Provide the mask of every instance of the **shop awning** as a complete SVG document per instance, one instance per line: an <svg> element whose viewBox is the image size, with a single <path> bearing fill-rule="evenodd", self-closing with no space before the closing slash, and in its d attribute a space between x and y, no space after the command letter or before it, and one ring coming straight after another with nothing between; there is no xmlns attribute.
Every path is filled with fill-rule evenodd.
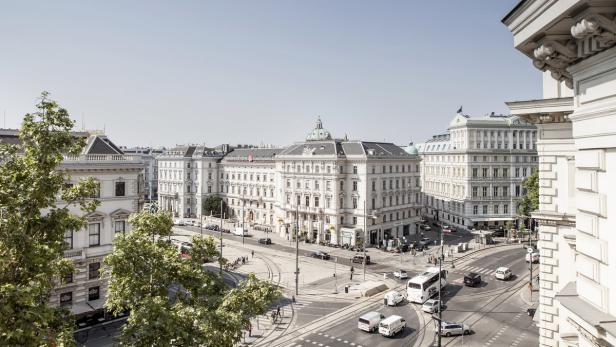
<svg viewBox="0 0 616 347"><path fill-rule="evenodd" d="M479 218L474 217L469 219L473 222L481 222L500 221L512 221L515 219L511 217L487 217L483 218L479 217Z"/></svg>

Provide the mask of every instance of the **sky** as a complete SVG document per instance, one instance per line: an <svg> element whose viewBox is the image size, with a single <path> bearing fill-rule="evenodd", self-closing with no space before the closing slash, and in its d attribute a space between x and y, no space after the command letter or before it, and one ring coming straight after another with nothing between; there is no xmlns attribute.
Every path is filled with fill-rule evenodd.
<svg viewBox="0 0 616 347"><path fill-rule="evenodd" d="M213 146L223 143L287 145L304 139L314 126L318 115L334 137L403 143L422 142L445 130L461 104L466 115L483 116L491 112L508 113L504 101L534 99L541 97L541 76L528 59L513 48L512 36L500 20L514 7L518 0L361 1L327 0L295 1L33 1L4 2L0 11L0 118L0 127L18 128L24 114L33 111L38 96L44 90L69 111L79 129L103 129L117 145L167 147L189 143Z"/></svg>

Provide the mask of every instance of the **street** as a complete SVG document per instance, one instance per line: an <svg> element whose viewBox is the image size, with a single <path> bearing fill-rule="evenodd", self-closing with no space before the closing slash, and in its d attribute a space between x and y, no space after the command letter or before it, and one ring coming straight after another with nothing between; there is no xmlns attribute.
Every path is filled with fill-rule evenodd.
<svg viewBox="0 0 616 347"><path fill-rule="evenodd" d="M350 292L345 294L344 289L363 282L361 264L353 264L350 260L357 252L311 244L300 243L300 293L296 297L294 291L295 244L270 234L274 244L264 245L257 242L262 232L252 231L252 237L245 237L243 245L241 236L223 234L223 255L231 260L248 255L249 261L233 271L225 271L225 281L233 286L249 272L282 287L285 297L271 306L269 313L254 320L252 336L244 338L244 345L273 346L430 346L436 341L434 320L421 310L421 305L403 302L394 307L384 307L383 292L367 299ZM505 344L517 346L534 346L537 339L537 329L526 312L529 305L520 294L527 290L528 266L524 259L526 251L521 245L503 245L499 248L474 245L476 252L461 254L454 258L446 258L443 267L448 270L448 285L443 289L442 296L446 308L443 312L443 320L467 324L473 331L472 335L461 337L442 337L443 345L468 345L497 346ZM441 248L432 246L425 254L395 254L371 248L367 251L374 264L367 266L367 280L384 281L391 288L406 296L406 281L393 278L393 270L403 269L408 272L409 279L429 267L427 258ZM358 317L369 311L378 311L387 316L394 314L406 319L407 328L395 337L387 338L377 333L366 333L357 328ZM103 328L91 329L86 346L110 346L119 326ZM174 227L174 241L187 241L200 232L198 227ZM482 284L475 288L463 286L463 275L474 271L482 276ZM515 276L509 281L495 280L494 273L499 266L509 267ZM446 234L450 244L472 239L472 235L467 233ZM330 260L315 259L309 256L314 250L322 250L332 255ZM273 323L268 315L277 308L281 308L282 318ZM203 233L218 238L220 233L203 229ZM436 231L427 231L425 237L436 238ZM210 271L218 271L215 265L207 264ZM84 343L83 337L88 335L81 332L79 342ZM355 270L352 280L350 271L351 265ZM253 250L255 257L249 256Z"/></svg>

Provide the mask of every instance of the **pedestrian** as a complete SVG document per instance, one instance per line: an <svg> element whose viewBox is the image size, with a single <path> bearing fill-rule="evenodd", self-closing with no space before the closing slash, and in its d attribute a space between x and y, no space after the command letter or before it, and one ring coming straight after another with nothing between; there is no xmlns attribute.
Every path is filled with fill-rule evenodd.
<svg viewBox="0 0 616 347"><path fill-rule="evenodd" d="M251 251L252 258L254 258L254 250Z"/></svg>
<svg viewBox="0 0 616 347"><path fill-rule="evenodd" d="M281 311L280 306L277 306L277 313L276 311L277 316L280 316Z"/></svg>
<svg viewBox="0 0 616 347"><path fill-rule="evenodd" d="M242 257L242 264L245 264L245 259L246 258Z"/></svg>
<svg viewBox="0 0 616 347"><path fill-rule="evenodd" d="M249 337L252 337L251 333L252 329L252 325L250 321L248 324L248 327Z"/></svg>
<svg viewBox="0 0 616 347"><path fill-rule="evenodd" d="M293 294L292 298L292 302L295 303L296 302L295 297Z"/></svg>
<svg viewBox="0 0 616 347"><path fill-rule="evenodd" d="M354 279L353 278L354 268L355 267L351 266L350 273L350 280Z"/></svg>

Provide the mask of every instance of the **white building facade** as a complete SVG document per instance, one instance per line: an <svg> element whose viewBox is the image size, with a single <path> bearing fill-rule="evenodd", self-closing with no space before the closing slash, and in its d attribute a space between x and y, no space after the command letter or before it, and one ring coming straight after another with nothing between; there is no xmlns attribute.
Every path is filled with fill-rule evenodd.
<svg viewBox="0 0 616 347"><path fill-rule="evenodd" d="M159 148L141 147L130 147L132 148L121 147L122 152L135 158L139 158L144 164L144 186L145 200L149 202L158 200L158 168L157 157L165 151Z"/></svg>
<svg viewBox="0 0 616 347"><path fill-rule="evenodd" d="M613 231L616 227L616 205L609 202L616 196L616 49L616 27L613 20L616 14L616 2L563 0L557 2L538 0L526 0L520 2L502 21L513 33L515 48L531 58L534 66L544 71L544 99L512 102L507 103L512 112L536 124L539 130L538 149L539 154L540 208L533 216L539 221L540 275L539 325L541 346L616 346L616 254L613 250L616 244L616 237Z"/></svg>
<svg viewBox="0 0 616 347"><path fill-rule="evenodd" d="M113 239L130 230L128 219L129 215L139 211L144 201L143 163L140 158L124 154L119 148L104 135L78 131L74 136L86 138L86 146L80 155L65 155L59 169L66 170L70 177L69 185L90 177L94 178L99 184L98 193L93 198L99 200L100 204L95 211L86 216L86 225L84 229L65 233L64 240L69 249L64 252L64 257L73 261L75 272L59 281L50 296L50 304L65 306L73 312L77 317L101 309L106 297L107 280L102 274L104 267L103 258L111 252ZM0 142L19 143L17 130L0 129ZM68 206L69 210L76 215L81 215L82 211L76 206ZM57 205L66 205L65 201L57 201Z"/></svg>
<svg viewBox="0 0 616 347"><path fill-rule="evenodd" d="M464 229L493 229L504 226L506 222L515 220L518 200L526 193L521 183L537 169L536 138L537 134L535 126L515 116L490 115L483 117L471 118L460 111L450 123L447 133L435 136L426 142L417 145L422 165L421 173L426 217L436 219L445 224Z"/></svg>
<svg viewBox="0 0 616 347"><path fill-rule="evenodd" d="M252 226L260 226L279 233L283 237L292 238L295 224L299 226L302 237L315 242L357 245L365 239L370 244L379 244L388 239L400 239L415 234L421 206L419 171L419 157L416 152L409 153L394 144L334 139L323 127L319 118L315 128L305 140L285 148L237 148L219 153L206 159L199 159L207 168L207 191L202 195L217 194L224 198L228 206L227 217L235 220L237 224L247 223ZM200 215L189 202L196 200L186 190L193 192L201 176L187 176L188 165L195 167L193 154L188 155L188 149L183 147L168 151L159 158L159 201L161 209L173 211L176 215L187 217Z"/></svg>

